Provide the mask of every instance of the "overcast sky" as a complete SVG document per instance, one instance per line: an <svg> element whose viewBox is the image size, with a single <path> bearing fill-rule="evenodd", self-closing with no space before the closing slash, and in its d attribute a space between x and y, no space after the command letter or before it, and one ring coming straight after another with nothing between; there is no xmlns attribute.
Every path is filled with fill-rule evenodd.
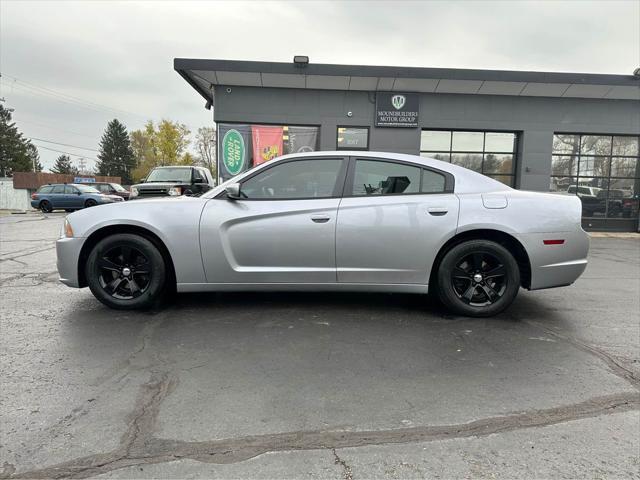
<svg viewBox="0 0 640 480"><path fill-rule="evenodd" d="M172 70L173 57L276 61L291 61L294 54L309 55L311 62L405 66L528 70L629 74L640 65L640 1L571 1L507 2L459 1L435 2L368 1L192 2L149 1L141 2L100 2L0 1L0 96L5 98L4 106L15 109L14 119L26 136L95 150L107 122L117 116L130 130L140 128L146 120L166 118L186 124L193 131L212 122L212 113L203 108L203 99ZM97 152L38 140L36 144L86 157L91 167ZM39 147L41 159L47 170L59 153Z"/></svg>

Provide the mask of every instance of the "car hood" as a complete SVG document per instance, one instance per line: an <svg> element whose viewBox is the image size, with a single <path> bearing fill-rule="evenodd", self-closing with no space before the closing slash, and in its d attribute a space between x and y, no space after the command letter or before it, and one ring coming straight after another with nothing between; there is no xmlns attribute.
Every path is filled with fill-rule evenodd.
<svg viewBox="0 0 640 480"><path fill-rule="evenodd" d="M189 182L151 182L147 183L144 183L132 185L138 189L145 189L147 188L151 189L162 188L169 188L177 186L185 185L189 185Z"/></svg>

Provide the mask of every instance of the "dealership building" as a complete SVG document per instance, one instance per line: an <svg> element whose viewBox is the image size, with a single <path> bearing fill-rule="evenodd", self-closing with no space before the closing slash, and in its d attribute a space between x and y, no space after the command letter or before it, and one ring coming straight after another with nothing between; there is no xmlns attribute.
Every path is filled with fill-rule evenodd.
<svg viewBox="0 0 640 480"><path fill-rule="evenodd" d="M292 63L191 59L174 59L174 69L203 97L206 108L212 108L218 132L218 174L223 180L282 154L320 150L363 150L397 152L428 156L470 168L515 188L578 195L583 203L583 226L590 230L638 231L638 208L640 188L639 142L640 136L640 74L619 75L317 64L310 63L306 57L296 57Z"/></svg>

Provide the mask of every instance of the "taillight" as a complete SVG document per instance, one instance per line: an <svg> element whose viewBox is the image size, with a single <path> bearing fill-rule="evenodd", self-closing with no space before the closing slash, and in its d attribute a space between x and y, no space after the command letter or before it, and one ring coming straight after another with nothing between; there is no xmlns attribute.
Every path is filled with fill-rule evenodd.
<svg viewBox="0 0 640 480"><path fill-rule="evenodd" d="M559 245L564 244L565 240L563 239L550 239L548 240L543 240L544 245Z"/></svg>
<svg viewBox="0 0 640 480"><path fill-rule="evenodd" d="M38 199L38 194L34 192L34 193L31 194L31 199L34 200Z"/></svg>

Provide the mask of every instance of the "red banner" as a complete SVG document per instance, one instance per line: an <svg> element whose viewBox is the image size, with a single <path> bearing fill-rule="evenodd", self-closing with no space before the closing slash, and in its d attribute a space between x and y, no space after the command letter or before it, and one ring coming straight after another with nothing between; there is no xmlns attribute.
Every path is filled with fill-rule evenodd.
<svg viewBox="0 0 640 480"><path fill-rule="evenodd" d="M254 166L263 163L283 154L283 126L266 126L252 125L253 161Z"/></svg>

